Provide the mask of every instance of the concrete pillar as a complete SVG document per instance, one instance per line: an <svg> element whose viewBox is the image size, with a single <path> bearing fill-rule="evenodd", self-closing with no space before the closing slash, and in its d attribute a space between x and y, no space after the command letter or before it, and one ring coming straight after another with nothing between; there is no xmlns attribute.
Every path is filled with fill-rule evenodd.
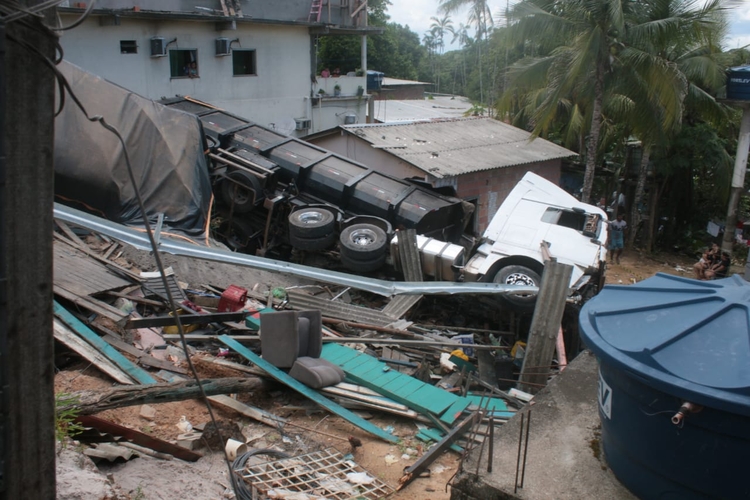
<svg viewBox="0 0 750 500"><path fill-rule="evenodd" d="M13 500L24 498L55 499L55 477L54 342L52 331L52 273L54 84L53 73L42 62L42 57L54 60L56 35L47 31L42 24L55 25L54 9L47 9L41 19L27 15L24 25L17 21L7 24L2 35L5 51L3 59L4 80L0 82L5 91L5 99L0 105L5 125L2 134L5 168L0 171L0 187L5 179L0 210L4 224L0 224L0 254L4 259L5 280L0 283L5 302L0 305L5 321L0 332L0 367L3 385L0 389L0 425L5 427L0 438L0 500ZM30 0L22 3L29 7L43 2ZM68 98L65 105L73 106Z"/></svg>

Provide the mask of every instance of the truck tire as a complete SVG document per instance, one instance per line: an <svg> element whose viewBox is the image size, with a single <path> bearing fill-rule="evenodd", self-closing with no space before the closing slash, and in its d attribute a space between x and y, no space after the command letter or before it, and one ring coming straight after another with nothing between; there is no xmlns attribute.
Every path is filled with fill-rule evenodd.
<svg viewBox="0 0 750 500"><path fill-rule="evenodd" d="M541 286L541 277L537 272L523 265L508 265L498 270L493 279L493 283L499 283L511 285ZM533 310L536 302L537 295L517 295L509 294L502 296L502 301L516 310L525 311Z"/></svg>
<svg viewBox="0 0 750 500"><path fill-rule="evenodd" d="M387 248L387 237L385 231L375 225L362 223L364 224L355 224L346 228L341 232L340 239L340 252L342 257L346 257L351 262L372 262L385 255Z"/></svg>
<svg viewBox="0 0 750 500"><path fill-rule="evenodd" d="M228 173L228 179L222 180L222 196L224 201L229 207L233 207L233 212L243 214L252 211L258 201L262 200L263 194L263 190L260 181L253 175L247 172L240 170L236 170Z"/></svg>
<svg viewBox="0 0 750 500"><path fill-rule="evenodd" d="M289 234L290 243L295 249L303 251L321 251L330 248L336 241L336 232L332 232L327 235L322 237L306 238L299 237L291 233Z"/></svg>
<svg viewBox="0 0 750 500"><path fill-rule="evenodd" d="M386 258L385 252L381 255L370 260L352 260L343 253L340 254L340 259L345 268L358 274L361 273L365 273L375 271L379 269L384 265Z"/></svg>
<svg viewBox="0 0 750 500"><path fill-rule="evenodd" d="M335 218L332 212L324 208L313 207L297 210L288 216L290 240L293 237L301 240L316 239L326 237L334 233L335 225Z"/></svg>

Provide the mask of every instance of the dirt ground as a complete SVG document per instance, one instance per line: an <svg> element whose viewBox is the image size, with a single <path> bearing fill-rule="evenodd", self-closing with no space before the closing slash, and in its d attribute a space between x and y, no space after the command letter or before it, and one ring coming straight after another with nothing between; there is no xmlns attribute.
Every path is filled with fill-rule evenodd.
<svg viewBox="0 0 750 500"><path fill-rule="evenodd" d="M382 428L393 427L393 433L403 439L398 446L373 438L344 420L321 410L312 403L278 384L272 390L240 395L239 400L288 419L291 424L279 431L232 412L214 409L225 439L230 436L248 442L251 447L282 449L291 455L333 447L345 454L352 452L347 437L354 436L364 444L353 451L353 459L372 475L395 487L405 468L414 463L425 450L425 445L414 438L417 428L413 421L372 412L370 421ZM223 454L216 444L213 450L199 449L205 456L193 464L176 459L167 461L143 455L121 463L100 462L96 467L80 454L80 447L73 443L58 453L58 498L88 500L110 499L125 500L212 500L233 497L228 479L228 468ZM209 422L208 412L203 404L192 400L154 405L156 414L152 421L140 416L141 406L136 406L102 412L98 416L165 440L175 440L181 431L176 425L183 415L194 427ZM665 254L647 257L632 251L623 254L620 265L609 265L607 284L632 284L660 272L688 277L692 277L693 258ZM441 500L450 498L449 482L460 463L460 455L449 450L430 466L430 477L417 478L403 490L392 495L393 499ZM55 392L71 392L81 390L105 390L113 385L111 380L86 363L77 363L56 373ZM198 362L197 366L202 377L243 376L239 371ZM732 266L732 273L744 274L744 263Z"/></svg>

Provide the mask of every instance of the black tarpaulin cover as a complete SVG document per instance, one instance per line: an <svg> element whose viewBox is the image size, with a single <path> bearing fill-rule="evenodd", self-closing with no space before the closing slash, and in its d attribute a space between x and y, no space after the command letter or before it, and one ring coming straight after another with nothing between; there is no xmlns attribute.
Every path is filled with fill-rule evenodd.
<svg viewBox="0 0 750 500"><path fill-rule="evenodd" d="M207 165L203 150L203 134L198 117L156 103L63 61L59 67L90 116L100 115L123 136L148 217L153 223L162 212L166 226L198 238L205 233L212 194ZM143 219L127 171L122 147L116 136L96 122L89 121L67 95L64 108L55 123L55 193L58 201L95 212L113 221L129 225L143 225Z"/></svg>

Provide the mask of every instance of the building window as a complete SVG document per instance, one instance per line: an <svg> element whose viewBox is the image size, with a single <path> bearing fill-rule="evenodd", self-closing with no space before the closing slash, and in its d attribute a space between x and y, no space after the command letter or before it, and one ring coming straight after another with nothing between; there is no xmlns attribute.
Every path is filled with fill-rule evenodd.
<svg viewBox="0 0 750 500"><path fill-rule="evenodd" d="M135 40L120 40L120 48L121 54L137 54L138 50L137 43Z"/></svg>
<svg viewBox="0 0 750 500"><path fill-rule="evenodd" d="M256 62L256 50L249 50L235 49L232 51L233 71L233 76L257 75Z"/></svg>
<svg viewBox="0 0 750 500"><path fill-rule="evenodd" d="M178 49L169 51L171 78L199 78L199 72L197 62L197 50L193 49Z"/></svg>

